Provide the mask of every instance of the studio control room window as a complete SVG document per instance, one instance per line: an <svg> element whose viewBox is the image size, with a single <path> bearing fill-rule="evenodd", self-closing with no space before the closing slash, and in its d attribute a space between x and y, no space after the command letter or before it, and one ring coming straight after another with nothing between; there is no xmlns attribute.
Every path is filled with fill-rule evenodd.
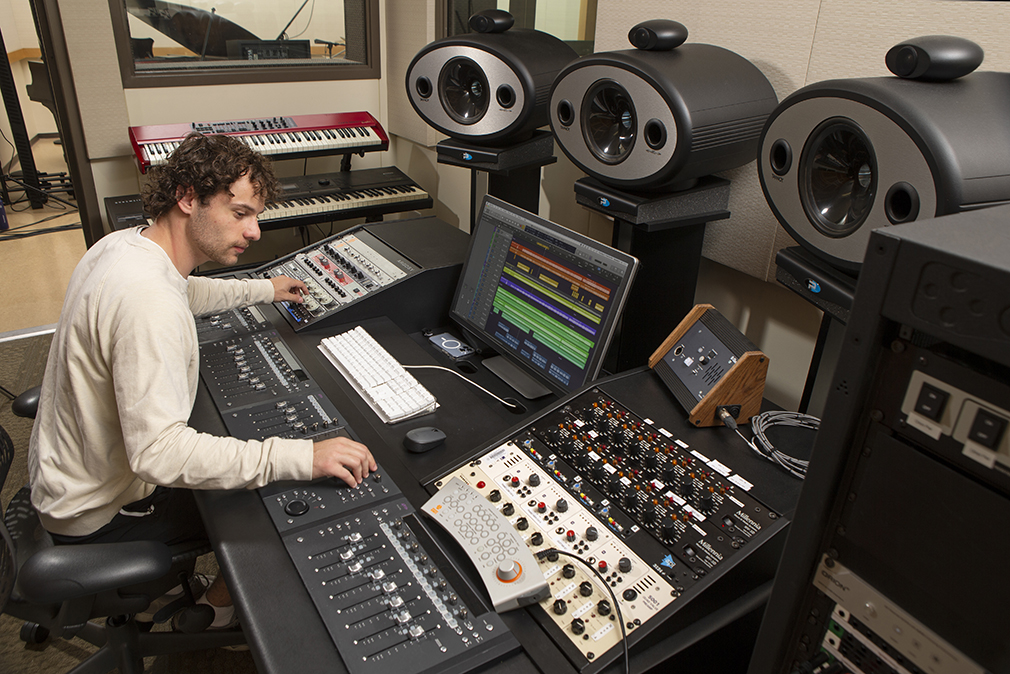
<svg viewBox="0 0 1010 674"><path fill-rule="evenodd" d="M214 0L192 0L187 4L155 0L110 0L123 85L128 88L213 84L379 78L379 57L378 0L235 0L227 3Z"/></svg>

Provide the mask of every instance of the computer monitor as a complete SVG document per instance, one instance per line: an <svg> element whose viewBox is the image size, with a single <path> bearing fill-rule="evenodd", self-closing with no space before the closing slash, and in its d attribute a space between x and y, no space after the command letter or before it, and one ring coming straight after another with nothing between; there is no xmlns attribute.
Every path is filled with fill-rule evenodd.
<svg viewBox="0 0 1010 674"><path fill-rule="evenodd" d="M449 313L454 321L479 341L495 350L500 358L486 358L483 363L529 400L553 392L564 393L576 390L597 377L639 264L634 257L491 196L485 196Z"/></svg>

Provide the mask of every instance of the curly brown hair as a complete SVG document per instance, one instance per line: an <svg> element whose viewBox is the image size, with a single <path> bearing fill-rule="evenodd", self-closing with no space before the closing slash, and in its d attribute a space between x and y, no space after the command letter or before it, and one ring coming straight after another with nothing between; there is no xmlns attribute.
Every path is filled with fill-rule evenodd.
<svg viewBox="0 0 1010 674"><path fill-rule="evenodd" d="M190 132L170 156L167 163L153 167L148 173L149 179L141 190L145 209L151 217L158 218L168 213L176 204L181 192L192 186L201 203L206 205L211 197L228 188L243 175L248 175L256 194L263 198L267 205L276 199L279 187L271 165L268 160L234 137L223 135L206 135Z"/></svg>

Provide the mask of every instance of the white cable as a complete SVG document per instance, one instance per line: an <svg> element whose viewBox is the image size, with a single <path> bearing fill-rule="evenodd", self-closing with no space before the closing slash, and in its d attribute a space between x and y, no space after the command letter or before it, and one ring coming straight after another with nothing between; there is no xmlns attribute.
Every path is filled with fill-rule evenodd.
<svg viewBox="0 0 1010 674"><path fill-rule="evenodd" d="M401 365L405 369L431 369L442 370L453 374L497 400L507 407L514 408L519 407L514 403L504 400L488 390L459 373L451 369L442 366L422 365Z"/></svg>
<svg viewBox="0 0 1010 674"><path fill-rule="evenodd" d="M809 415L786 411L776 411L772 410L752 417L751 425L754 436L753 440L747 440L737 428L737 433L757 455L769 461L777 464L793 475L801 479L805 477L808 465L808 461L791 456L775 448L766 436L766 430L774 426L788 426L806 428L814 430L818 430L820 421L817 417Z"/></svg>

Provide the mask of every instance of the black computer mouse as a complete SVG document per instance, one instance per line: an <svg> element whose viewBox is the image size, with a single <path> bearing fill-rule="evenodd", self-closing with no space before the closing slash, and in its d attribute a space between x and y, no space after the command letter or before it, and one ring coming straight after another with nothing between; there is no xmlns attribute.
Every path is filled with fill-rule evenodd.
<svg viewBox="0 0 1010 674"><path fill-rule="evenodd" d="M419 427L408 431L403 441L405 448L409 451L415 453L420 453L428 451L441 445L444 441L446 437L445 433L434 427L427 426L425 427Z"/></svg>

